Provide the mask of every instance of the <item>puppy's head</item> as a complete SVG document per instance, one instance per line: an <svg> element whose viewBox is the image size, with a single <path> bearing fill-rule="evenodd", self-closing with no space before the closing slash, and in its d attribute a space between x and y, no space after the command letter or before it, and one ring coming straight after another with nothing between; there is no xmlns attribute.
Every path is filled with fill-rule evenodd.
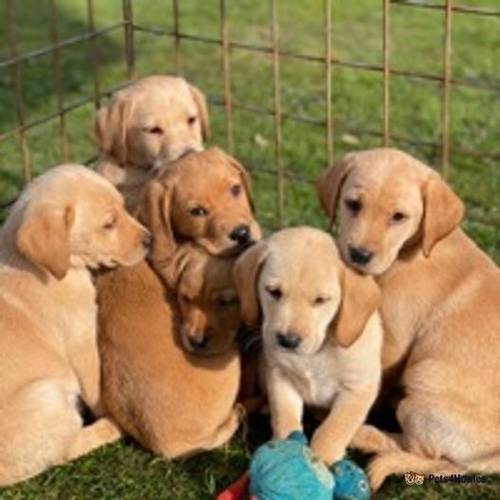
<svg viewBox="0 0 500 500"><path fill-rule="evenodd" d="M243 167L234 159L215 147L208 150L183 158L168 168L163 175L149 185L143 204L140 209L140 218L152 231L154 238L152 257L153 263L158 270L168 263L178 243L184 240L194 241L212 255L231 253L238 253L248 245L261 237L261 232L258 224L254 218L249 176Z"/></svg>
<svg viewBox="0 0 500 500"><path fill-rule="evenodd" d="M419 244L425 257L429 257L434 246L458 226L463 216L464 208L461 201L437 173L411 156L395 149L374 149L346 155L341 161L327 170L318 182L318 190L321 206L334 223L337 205L340 211L339 238L340 250L345 261L363 273L379 275L385 272L397 258L402 249Z"/></svg>
<svg viewBox="0 0 500 500"><path fill-rule="evenodd" d="M264 348L298 354L314 354L322 347L327 337L332 336L339 345L346 347L351 345L361 334L368 319L375 311L379 302L379 291L372 278L359 275L347 268L341 261L334 241L328 234L312 228L293 228L279 231L266 240L256 244L239 257L236 262L234 272L235 283L239 293L242 316L246 324L253 325L262 320Z"/></svg>
<svg viewBox="0 0 500 500"><path fill-rule="evenodd" d="M233 281L232 274L234 258L215 257L208 254L201 249L189 244L184 244L176 251L167 276L167 284L176 294L181 317L181 326L180 330L182 343L185 349L190 352L203 355L211 355L223 353L233 346L237 333L241 326L241 320L238 297Z"/></svg>
<svg viewBox="0 0 500 500"><path fill-rule="evenodd" d="M193 151L203 150L203 140L207 138L209 130L207 104L204 96L198 89L181 78L164 76L153 76L144 79L116 93L108 106L100 109L97 115L94 126L94 134L100 150L113 158L120 165L128 165L146 169L153 169L169 163Z"/></svg>
<svg viewBox="0 0 500 500"><path fill-rule="evenodd" d="M20 219L16 236L17 248L29 261L62 280L70 268L86 267L94 269L100 266L112 267L118 265L134 265L144 257L151 240L149 232L126 212L122 197L110 183L97 174L82 166L74 165L68 165L55 168L38 178L27 188L14 207L11 217Z"/></svg>

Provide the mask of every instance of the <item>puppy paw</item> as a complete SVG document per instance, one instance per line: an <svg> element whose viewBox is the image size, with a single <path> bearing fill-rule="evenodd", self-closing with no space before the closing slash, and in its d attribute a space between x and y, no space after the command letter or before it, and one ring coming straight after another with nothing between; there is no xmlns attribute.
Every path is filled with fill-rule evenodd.
<svg viewBox="0 0 500 500"><path fill-rule="evenodd" d="M345 454L345 449L342 450L335 446L330 440L326 439L318 438L314 435L310 446L314 456L318 458L328 466L330 466L338 461L342 459Z"/></svg>
<svg viewBox="0 0 500 500"><path fill-rule="evenodd" d="M369 463L367 473L372 491L373 492L377 491L382 485L385 480L390 473L387 467L386 461L383 455L382 455L375 458Z"/></svg>

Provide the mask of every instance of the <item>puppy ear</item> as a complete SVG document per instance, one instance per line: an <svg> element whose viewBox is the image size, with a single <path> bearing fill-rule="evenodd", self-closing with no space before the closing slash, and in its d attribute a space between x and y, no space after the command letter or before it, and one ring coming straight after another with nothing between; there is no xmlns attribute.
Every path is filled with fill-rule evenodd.
<svg viewBox="0 0 500 500"><path fill-rule="evenodd" d="M430 178L423 190L424 207L422 248L425 257L429 257L433 247L439 241L446 236L460 224L464 214L464 204L460 199L437 173L432 173Z"/></svg>
<svg viewBox="0 0 500 500"><path fill-rule="evenodd" d="M206 141L209 137L210 133L209 126L209 121L208 108L205 96L198 88L192 85L188 85L190 91L197 106L200 120L203 140Z"/></svg>
<svg viewBox="0 0 500 500"><path fill-rule="evenodd" d="M218 152L222 154L229 162L233 168L237 170L239 174L251 208L252 212L255 213L255 206L253 200L251 183L251 179L249 174L243 165L236 160L236 159L222 151L217 148Z"/></svg>
<svg viewBox="0 0 500 500"><path fill-rule="evenodd" d="M188 266L190 253L189 245L180 245L169 261L169 265L162 270L161 275L164 280L167 287L174 291L178 289L182 276Z"/></svg>
<svg viewBox="0 0 500 500"><path fill-rule="evenodd" d="M127 162L127 142L126 137L127 129L127 125L130 115L130 107L124 98L117 94L112 100L108 107L102 107L98 112L94 124L94 136L97 144L100 150L116 159L121 166Z"/></svg>
<svg viewBox="0 0 500 500"><path fill-rule="evenodd" d="M16 237L16 242L19 252L35 265L49 272L58 279L62 280L68 272L70 265L70 254L69 233L74 221L74 209L70 206L63 208L47 205L32 207L26 212Z"/></svg>
<svg viewBox="0 0 500 500"><path fill-rule="evenodd" d="M169 265L177 247L171 223L171 204L173 193L173 183L171 180L162 182L155 180L150 182L146 189L146 193L138 212L138 218L151 232L153 239L152 249L150 253L150 260L156 270L161 273Z"/></svg>
<svg viewBox="0 0 500 500"><path fill-rule="evenodd" d="M240 309L243 321L249 326L255 325L259 322L260 316L260 310L258 298L257 283L260 272L268 254L268 248L265 242L260 242L253 245L240 256L236 261L233 268L233 277L240 301Z"/></svg>
<svg viewBox="0 0 500 500"><path fill-rule="evenodd" d="M380 305L381 299L380 290L372 277L361 275L346 267L344 271L342 287L342 299L340 309L332 326L334 335L338 343L343 347L348 347L356 341L362 334L368 320Z"/></svg>
<svg viewBox="0 0 500 500"><path fill-rule="evenodd" d="M317 192L322 209L330 219L332 227L335 222L337 199L343 183L347 176L353 164L355 153L350 153L345 156L339 161L335 163L330 167L321 175L316 184Z"/></svg>

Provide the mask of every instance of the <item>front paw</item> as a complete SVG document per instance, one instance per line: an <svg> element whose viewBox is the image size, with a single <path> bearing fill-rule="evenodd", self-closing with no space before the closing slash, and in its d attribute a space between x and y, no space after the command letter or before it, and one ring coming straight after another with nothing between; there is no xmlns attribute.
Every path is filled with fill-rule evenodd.
<svg viewBox="0 0 500 500"><path fill-rule="evenodd" d="M317 457L328 466L330 466L343 458L345 454L346 449L340 449L329 439L314 435L310 446L313 454Z"/></svg>

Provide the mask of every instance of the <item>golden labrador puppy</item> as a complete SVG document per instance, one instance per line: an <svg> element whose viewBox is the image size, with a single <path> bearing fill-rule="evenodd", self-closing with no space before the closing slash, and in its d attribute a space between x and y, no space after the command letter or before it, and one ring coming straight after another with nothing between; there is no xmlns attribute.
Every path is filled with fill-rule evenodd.
<svg viewBox="0 0 500 500"><path fill-rule="evenodd" d="M336 204L340 205L340 245L344 259L359 271L375 276L381 288L383 301L381 309L384 324L383 367L386 373L405 363L402 379L406 395L397 409L397 417L403 430L402 434L386 435L371 427L362 428L353 445L378 454L369 469L373 487L378 488L389 474L411 471L425 473L473 471L500 472L500 436L498 432L500 401L496 396L500 389L498 362L500 358L500 273L497 267L458 227L463 215L463 204L435 171L403 152L392 149L376 149L347 155L339 164L327 170L319 182L319 196L324 209L333 222Z"/></svg>
<svg viewBox="0 0 500 500"><path fill-rule="evenodd" d="M356 430L362 425L377 395L381 373L380 359L382 330L378 313L379 291L372 278L359 275L349 269L342 263L334 241L328 234L313 228L301 227L279 231L251 248L239 257L235 266L234 276L240 297L242 315L247 324L254 325L262 318L265 377L271 413L274 438L285 438L293 431L302 429L303 404L330 409L329 414L313 435L311 444L313 452L329 465L341 459Z"/></svg>
<svg viewBox="0 0 500 500"><path fill-rule="evenodd" d="M189 244L185 244L176 252L175 263L167 280L178 290L176 294L167 292L159 277L145 262L131 269L112 271L99 277L99 341L103 370L103 401L108 412L124 431L130 434L145 447L168 458L176 458L215 448L227 442L238 428L242 413L239 406L235 404L240 378L240 361L234 340L241 323L238 300L231 273L234 259L214 257Z"/></svg>
<svg viewBox="0 0 500 500"><path fill-rule="evenodd" d="M156 180L151 182L146 189L145 201L139 208L139 217L154 234L154 242L151 257L155 269L161 274L168 273L168 267L172 256L179 243L188 240L194 241L211 254L240 253L246 246L261 238L261 231L254 215L249 174L245 170L236 160L216 147L205 151L190 155L174 163Z"/></svg>
<svg viewBox="0 0 500 500"><path fill-rule="evenodd" d="M204 96L198 89L181 78L168 76L149 76L115 93L109 105L100 109L95 120L94 133L101 154L97 170L123 192L129 207L135 207L146 182L155 176L161 167L193 151L200 151L209 132L207 103Z"/></svg>
<svg viewBox="0 0 500 500"><path fill-rule="evenodd" d="M99 415L100 383L100 367L97 348L95 291L90 271L101 266L134 265L143 258L150 240L149 232L125 212L123 198L108 181L82 166L68 165L55 168L33 181L20 196L0 233L0 407L0 485L5 486L34 476L50 466L69 461L120 437L117 428L106 418L99 419L93 424L84 428L81 415L82 402Z"/></svg>

